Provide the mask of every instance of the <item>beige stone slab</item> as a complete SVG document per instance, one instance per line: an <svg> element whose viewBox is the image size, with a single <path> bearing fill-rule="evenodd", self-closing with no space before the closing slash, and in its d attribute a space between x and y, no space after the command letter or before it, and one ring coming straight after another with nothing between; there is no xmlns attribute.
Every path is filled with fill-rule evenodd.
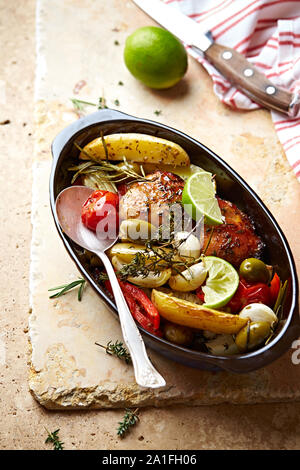
<svg viewBox="0 0 300 470"><path fill-rule="evenodd" d="M47 188L50 166L50 161L36 162L34 167L32 221L33 219L33 234L31 254L31 305L32 311L29 322L32 351L30 382L30 388L37 400L47 408L109 408L131 406L160 406L177 403L185 403L189 405L229 402L238 403L254 403L264 401L279 401L300 398L300 369L293 365L290 353L270 367L245 375L239 376L223 372L213 373L191 369L174 363L149 350L150 357L167 381L167 385L164 389L154 390L143 389L135 383L132 367L107 354L100 348L95 345L95 341L105 344L110 340L122 339L122 335L119 324L108 308L90 287L86 288L81 303L77 299L75 291L57 299L49 299L47 290L51 287L76 279L78 274L55 230L49 209Z"/></svg>
<svg viewBox="0 0 300 470"><path fill-rule="evenodd" d="M300 438L299 429L300 403L295 402L251 405L224 405L191 407L175 405L164 408L145 408L141 411L139 423L125 439L117 439L116 428L123 415L123 410L65 411L47 411L29 394L27 376L28 343L27 339L28 307L28 281L30 244L31 164L33 152L33 95L35 48L35 0L12 2L1 0L0 5L1 15L0 34L1 46L0 53L2 66L0 78L6 81L6 104L0 108L1 120L11 118L11 125L0 127L0 152L6 167L1 182L2 196L0 201L1 211L5 218L5 228L1 235L1 283L6 288L1 290L1 338L4 342L6 353L6 365L0 364L1 395L0 410L2 419L0 430L0 449L49 450L49 445L45 443L45 426L50 430L60 428L60 435L67 449L85 450L164 449L299 449ZM289 238L292 230L285 221L284 229ZM45 134L50 141L52 135L49 129ZM143 21L140 15L139 24L144 25ZM11 198L12 190L15 196ZM58 127L63 123L57 122ZM22 76L22 80L15 79Z"/></svg>
<svg viewBox="0 0 300 470"><path fill-rule="evenodd" d="M137 27L152 23L144 14L136 9L131 1L116 0L112 2L81 0L52 0L51 5L45 0L38 1L36 106L35 165L34 176L33 235L31 270L31 291L32 313L30 317L30 336L32 348L32 364L29 387L40 403L49 408L87 408L162 405L174 403L198 404L233 403L250 403L299 400L300 369L291 362L292 349L282 358L266 368L243 376L221 373L215 374L183 367L149 352L154 363L167 379L167 389L153 392L142 390L135 384L131 368L108 356L94 345L95 340L104 342L122 338L119 325L98 296L88 287L80 304L76 299L76 293L71 293L55 301L48 299L48 288L75 278L78 274L56 233L48 205L48 182L50 145L57 132L77 118L69 100L71 96L96 102L100 95L105 96L108 105L113 107L115 98L120 101L119 109L127 113L160 121L186 132L213 149L241 174L263 199L280 223L290 242L297 262L300 256L299 236L296 228L299 224L300 187L290 168L275 134L269 113L262 110L240 114L224 107L214 96L209 78L199 64L190 59L188 74L175 88L163 92L151 91L133 79L124 66L122 56L126 36ZM75 95L77 84L83 80L86 85ZM156 108L162 111L158 118L154 114ZM117 85L120 79L125 86ZM113 45L116 39L120 46Z"/></svg>

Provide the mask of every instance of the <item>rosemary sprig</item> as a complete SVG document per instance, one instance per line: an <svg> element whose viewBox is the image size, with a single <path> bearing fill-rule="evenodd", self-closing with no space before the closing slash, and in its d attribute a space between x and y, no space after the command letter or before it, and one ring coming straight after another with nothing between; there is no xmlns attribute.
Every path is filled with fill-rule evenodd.
<svg viewBox="0 0 300 470"><path fill-rule="evenodd" d="M114 184L122 182L129 178L133 181L143 181L147 180L146 177L135 172L129 165L125 157L122 158L125 164L122 168L116 165L109 162L108 159L109 158L108 151L103 134L101 137L105 152L106 156L106 160L101 161L101 163L97 163L93 160L89 160L74 166L68 168L68 171L73 171L75 172L70 183L73 184L77 177L83 174L86 175L90 175L92 174L99 177L103 181L114 183ZM90 158L90 155L75 142L73 143L79 151L83 153Z"/></svg>
<svg viewBox="0 0 300 470"><path fill-rule="evenodd" d="M57 298L63 295L67 292L74 288L79 286L78 295L78 301L81 301L82 297L83 290L86 282L86 280L82 278L79 279L71 282L72 283L62 285L48 289L48 291L54 291L58 290L60 292L57 292L49 297L50 299Z"/></svg>
<svg viewBox="0 0 300 470"><path fill-rule="evenodd" d="M280 283L280 287L276 301L273 309L276 315L278 316L285 299L288 282L287 279L282 286L282 283Z"/></svg>
<svg viewBox="0 0 300 470"><path fill-rule="evenodd" d="M130 354L121 341L116 340L116 342L112 344L112 341L109 341L106 346L103 345L97 342L95 344L105 349L107 354L112 355L114 355L120 359L125 361L126 365L131 363L131 358Z"/></svg>
<svg viewBox="0 0 300 470"><path fill-rule="evenodd" d="M134 411L130 409L125 409L125 413L123 419L123 421L119 422L119 425L117 429L117 435L122 438L126 437L125 436L134 425L136 425L139 420L138 413L138 409L134 410Z"/></svg>
<svg viewBox="0 0 300 470"><path fill-rule="evenodd" d="M48 432L48 437L46 438L45 443L52 443L53 445L53 450L62 450L64 449L63 445L65 444L59 440L58 432L61 430L59 428L51 433L45 427L47 434Z"/></svg>
<svg viewBox="0 0 300 470"><path fill-rule="evenodd" d="M280 287L276 301L273 310L276 315L278 319L278 323L280 322L282 315L282 308L286 297L288 281L286 280L283 285L281 281L280 283ZM276 330L275 328L271 328L271 332L269 336L265 341L265 345L267 345L274 336Z"/></svg>

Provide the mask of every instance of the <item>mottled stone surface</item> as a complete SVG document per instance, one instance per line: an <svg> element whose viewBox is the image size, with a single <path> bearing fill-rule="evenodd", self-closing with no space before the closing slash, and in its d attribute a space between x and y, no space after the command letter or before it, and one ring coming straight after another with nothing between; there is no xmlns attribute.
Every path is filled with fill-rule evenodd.
<svg viewBox="0 0 300 470"><path fill-rule="evenodd" d="M1 173L1 190L0 207L5 219L5 227L1 233L1 269L0 276L2 288L0 294L1 303L0 322L1 328L0 355L1 411L0 449L50 449L49 444L45 444L46 433L44 427L52 431L60 427L60 435L67 449L83 450L166 449L300 449L300 403L295 402L292 392L288 403L263 403L254 405L222 404L224 405L190 407L183 405L173 405L158 408L148 407L141 410L139 423L125 439L119 439L116 434L116 428L123 415L123 410L94 410L50 411L39 405L28 390L28 367L26 362L30 360L28 344L28 314L29 304L28 281L31 232L30 217L33 146L33 94L35 59L35 0L9 2L0 0L0 35L1 43L0 54L2 66L0 73L0 79L6 84L6 102L0 106L0 121L10 119L11 123L0 127L0 152L6 171ZM299 264L299 249L296 223L281 210L280 221ZM299 366L289 367L286 374L284 370L291 354L282 360L276 371L284 389ZM137 8L132 14L128 31L151 22L145 18ZM52 128L48 125L44 135L51 140L55 132L55 114L49 113L52 118ZM109 1L112 15L118 14L121 2ZM265 113L261 113L265 123L269 122L269 138L274 139L272 127ZM205 81L205 74L195 65L198 76ZM279 221L279 205L272 210ZM50 154L44 137L45 157ZM166 107L154 102L155 108L161 107L167 113ZM203 86L198 80L194 87ZM291 183L295 195L296 184ZM189 74L194 65L190 62ZM203 130L202 141L206 138ZM284 159L279 161L286 166ZM79 33L76 40L81 41ZM177 118L173 115L170 122ZM205 87L209 86L208 78ZM276 149L278 144L273 140Z"/></svg>
<svg viewBox="0 0 300 470"><path fill-rule="evenodd" d="M55 230L48 206L48 195L45 191L49 173L50 143L57 132L77 117L69 100L70 95L96 103L100 95L105 97L108 106L113 106L114 100L118 98L121 110L131 114L154 119L154 110L162 110L158 120L188 133L214 150L239 172L258 193L281 221L287 213L295 219L299 211L299 186L290 169L274 132L269 113L263 110L240 114L225 108L213 94L209 78L197 63L190 60L189 70L183 81L172 89L164 92L154 92L135 81L126 70L122 58L123 46L126 36L139 25L140 11L133 19L132 12L135 8L132 2L118 2L113 17L108 3L74 2L53 0L50 9L46 1L39 1L38 32L38 61L36 91L36 139L34 181L32 263L31 278L32 313L30 317L30 334L32 353L30 388L39 402L49 408L92 408L154 405L161 406L172 403L185 403L189 405L229 402L236 403L249 403L294 400L299 399L300 369L291 362L292 350L270 367L242 376L237 376L223 372L215 374L179 366L149 351L152 359L167 381L166 389L155 391L141 389L135 384L132 368L107 355L95 345L95 341L105 342L121 338L120 327L105 305L91 289L87 288L81 303L77 301L75 292L54 301L46 298L47 288L76 278L77 272L69 259ZM100 16L108 19L101 27L101 42L96 31ZM59 50L55 38L57 33L64 45L63 54ZM82 23L80 43L77 38L77 18ZM117 85L120 79L124 86ZM56 72L63 69L63 75ZM119 45L113 44L117 38Z"/></svg>

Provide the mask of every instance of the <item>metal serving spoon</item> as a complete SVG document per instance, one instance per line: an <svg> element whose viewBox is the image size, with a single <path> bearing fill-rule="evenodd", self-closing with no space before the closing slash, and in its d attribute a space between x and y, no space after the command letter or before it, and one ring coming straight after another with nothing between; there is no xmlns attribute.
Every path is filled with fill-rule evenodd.
<svg viewBox="0 0 300 470"><path fill-rule="evenodd" d="M123 337L131 356L135 374L136 381L140 386L152 388L162 387L166 385L164 378L157 372L149 360L143 340L128 307L117 279L116 275L109 259L105 252L109 248L116 242L117 238L112 239L108 238L102 239L97 238L96 234L84 226L81 221L81 212L83 204L94 190L90 188L82 186L72 186L63 190L58 196L56 200L56 213L62 229L70 239L82 247L92 252L100 258L103 263L110 281L118 311Z"/></svg>

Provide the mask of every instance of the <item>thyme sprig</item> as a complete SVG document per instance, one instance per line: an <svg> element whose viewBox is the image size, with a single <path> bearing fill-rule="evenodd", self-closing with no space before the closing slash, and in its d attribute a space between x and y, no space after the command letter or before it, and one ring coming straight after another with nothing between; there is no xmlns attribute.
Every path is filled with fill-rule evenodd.
<svg viewBox="0 0 300 470"><path fill-rule="evenodd" d="M118 428L117 429L117 435L122 438L124 438L131 428L136 425L139 420L138 412L138 408L134 410L129 409L125 409L125 413L123 419L119 424Z"/></svg>
<svg viewBox="0 0 300 470"><path fill-rule="evenodd" d="M52 443L53 445L53 450L62 450L64 449L63 445L65 444L59 440L58 431L59 433L60 429L58 429L52 432L52 433L47 430L47 428L45 428L48 435L45 441L45 443Z"/></svg>
<svg viewBox="0 0 300 470"><path fill-rule="evenodd" d="M74 288L79 286L78 293L78 301L81 301L82 297L83 290L86 282L86 280L82 278L79 279L71 282L67 284L62 285L48 289L48 291L54 291L58 290L59 291L49 297L50 299L57 298L63 295L67 292Z"/></svg>
<svg viewBox="0 0 300 470"><path fill-rule="evenodd" d="M96 345L101 347L106 350L106 353L110 355L114 355L120 359L125 361L126 365L131 363L131 358L130 354L121 341L116 340L114 344L111 340L108 342L106 346L103 345L97 342L95 342Z"/></svg>

